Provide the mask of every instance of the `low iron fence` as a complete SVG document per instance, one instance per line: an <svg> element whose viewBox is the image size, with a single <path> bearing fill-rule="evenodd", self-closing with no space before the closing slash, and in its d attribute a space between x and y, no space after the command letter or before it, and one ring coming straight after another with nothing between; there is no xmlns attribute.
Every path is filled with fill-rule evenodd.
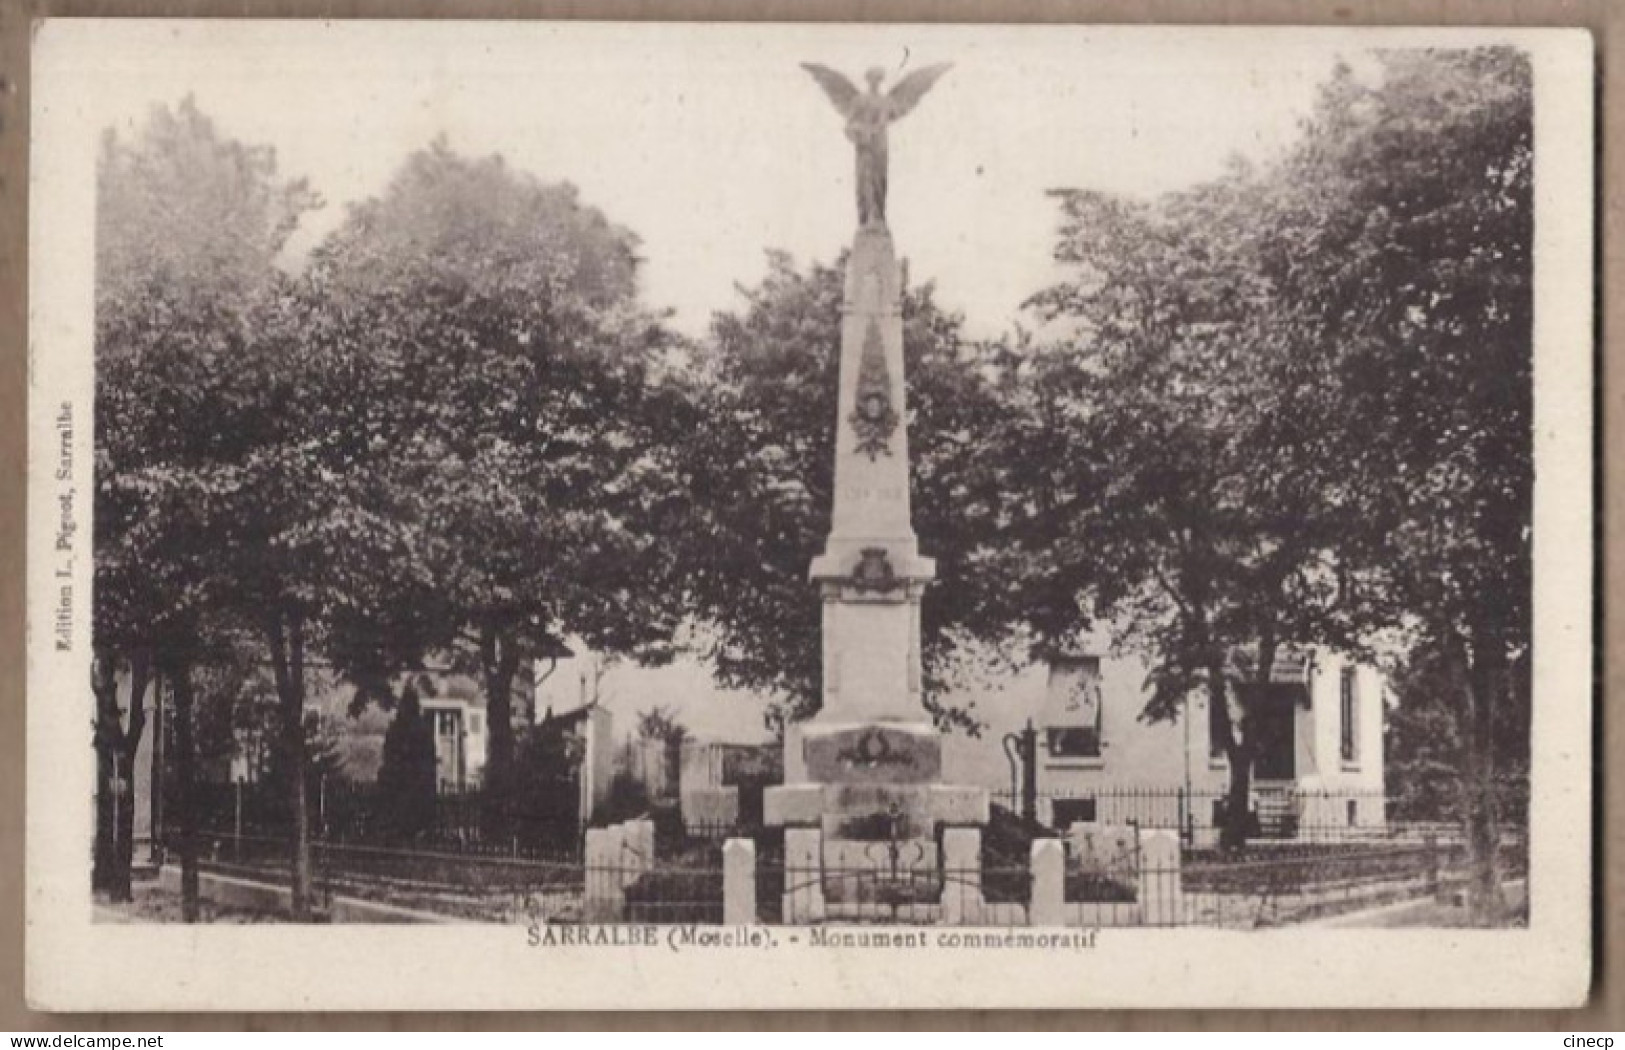
<svg viewBox="0 0 1625 1050"><path fill-rule="evenodd" d="M1325 843L1407 840L1419 842L1431 835L1447 837L1459 833L1461 822L1453 812L1438 805L1374 790L1351 788L1309 788L1263 784L1250 791L1245 826L1249 840ZM1029 798L1018 791L991 791L992 803L1013 813L1027 815L1045 826L1062 833L1076 823L1175 831L1187 849L1204 849L1216 844L1229 806L1228 791L1179 787L1107 787L1039 792ZM1501 826L1518 829L1527 822L1527 783L1520 780L1503 784L1497 799Z"/></svg>
<svg viewBox="0 0 1625 1050"><path fill-rule="evenodd" d="M496 800L477 792L438 795L429 811L408 830L391 823L374 787L335 780L318 782L310 797L313 836L334 842L418 849L437 852L550 860L578 860L587 823L555 800ZM1460 822L1436 802L1389 796L1380 791L1258 787L1249 799L1248 841L1318 843L1422 841L1430 836L1446 839L1459 834ZM1031 807L1036 824L1063 834L1076 823L1174 831L1187 851L1198 852L1216 846L1228 801L1225 791L1157 787L1114 787L1038 793L1030 800L1010 791L990 791L993 804L1017 815ZM212 833L280 835L291 825L284 801L270 784L204 784L197 789L198 827ZM718 843L732 837L760 838L765 832L758 812L725 821L684 812L676 799L648 809L674 834ZM1527 787L1521 780L1504 785L1499 802L1502 827L1521 828L1527 820Z"/></svg>
<svg viewBox="0 0 1625 1050"><path fill-rule="evenodd" d="M1003 926L1060 925L1079 927L1197 926L1247 929L1294 924L1406 901L1461 902L1469 876L1470 856L1463 843L1430 839L1417 843L1276 845L1236 853L1170 851L1154 858L1137 843L1103 855L1052 839L1048 876L1033 856L984 857L967 866L926 848L787 862L781 845L767 839L751 858L749 918L729 920L727 866L721 850L690 849L677 856L645 855L628 840L585 861L549 861L316 841L311 844L313 883L323 911L338 894L470 921L538 924L617 923L719 924L728 921L804 924L837 923ZM286 839L254 835L203 834L197 844L204 870L286 886L292 856ZM1508 836L1498 859L1503 881L1524 878L1528 849L1522 836Z"/></svg>
<svg viewBox="0 0 1625 1050"><path fill-rule="evenodd" d="M579 858L584 825L573 812L562 813L554 802L493 798L478 792L438 794L417 818L409 822L396 819L375 786L324 778L316 780L308 797L310 827L313 839L336 844L385 847L435 853L561 861ZM198 785L194 795L198 829L206 835L285 837L293 824L286 800L277 784L259 783L207 783Z"/></svg>
<svg viewBox="0 0 1625 1050"><path fill-rule="evenodd" d="M607 829L586 829L572 822L549 834L546 849L519 838L494 839L482 825L460 819L404 841L374 834L361 822L317 822L311 848L315 885L325 901L342 894L474 921L696 923L727 921L729 888L725 843L751 843L750 906L747 921L774 923L852 922L897 924L1254 927L1296 923L1398 901L1460 898L1471 860L1457 827L1429 822L1387 822L1356 835L1318 834L1301 822L1294 837L1258 838L1240 850L1219 850L1215 841L1187 834L1192 794L1124 790L1107 797L1118 809L1096 809L1097 824L1078 820L1060 829L1003 815L954 853L942 837L917 843L867 842L846 851L787 854L784 830L719 823L690 824L666 810ZM281 883L288 879L290 850L286 830L237 810L223 821L218 807L198 838L199 856L214 871ZM1502 879L1517 879L1527 871L1527 837L1519 830L1507 835L1499 857ZM479 813L474 799L454 798L457 813ZM1052 868L1035 864L1040 851Z"/></svg>

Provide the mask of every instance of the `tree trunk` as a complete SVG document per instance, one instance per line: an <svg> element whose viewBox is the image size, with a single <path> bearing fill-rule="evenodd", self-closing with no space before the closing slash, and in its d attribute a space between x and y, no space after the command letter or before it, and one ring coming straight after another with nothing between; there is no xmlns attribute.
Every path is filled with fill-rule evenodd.
<svg viewBox="0 0 1625 1050"><path fill-rule="evenodd" d="M99 729L95 745L96 758L95 821L93 846L92 887L95 892L111 894L114 882L113 874L116 863L114 798L111 785L114 777L115 749L102 741Z"/></svg>
<svg viewBox="0 0 1625 1050"><path fill-rule="evenodd" d="M182 914L184 922L193 923L199 920L199 889L196 826L198 812L196 792L194 730L194 697L190 665L175 663L164 667L164 676L170 683L174 700L174 758L176 779L175 808L171 815L176 828L181 870Z"/></svg>
<svg viewBox="0 0 1625 1050"><path fill-rule="evenodd" d="M1220 826L1220 849L1228 852L1244 848L1248 837L1250 814L1249 809L1252 761L1251 750L1245 732L1238 734L1230 714L1224 668L1220 660L1210 660L1207 670L1209 697L1219 729L1229 768L1229 776L1223 817Z"/></svg>
<svg viewBox="0 0 1625 1050"><path fill-rule="evenodd" d="M1500 876L1500 837L1494 766L1494 714L1505 680L1506 650L1498 632L1493 627L1477 632L1471 655L1461 654L1467 661L1464 766L1464 822L1471 869L1467 890L1468 917L1475 926L1499 926L1504 920L1505 905Z"/></svg>
<svg viewBox="0 0 1625 1050"><path fill-rule="evenodd" d="M487 701L487 750L483 792L486 799L485 825L490 834L506 837L510 832L511 784L515 745L512 723L511 688L519 663L518 647L514 644L511 630L495 623L488 623L481 631L481 662Z"/></svg>
<svg viewBox="0 0 1625 1050"><path fill-rule="evenodd" d="M133 836L134 830L135 796L134 788L137 754L146 724L145 699L150 679L150 663L144 656L132 658L129 707L125 726L117 743L115 776L119 779L120 789L115 794L116 810L115 815L116 847L110 892L114 901L128 901L132 899Z"/></svg>
<svg viewBox="0 0 1625 1050"><path fill-rule="evenodd" d="M99 653L94 656L91 671L95 712L93 718L93 747L96 753L95 820L93 847L92 887L95 892L110 892L114 882L116 832L114 798L112 787L116 762L117 700L116 662L113 657Z"/></svg>
<svg viewBox="0 0 1625 1050"><path fill-rule="evenodd" d="M1220 835L1220 848L1226 852L1239 851L1245 847L1252 831L1251 793L1252 769L1255 752L1246 739L1246 719L1243 715L1242 739L1236 740L1233 732L1231 742L1225 747L1229 770L1224 820Z"/></svg>
<svg viewBox="0 0 1625 1050"><path fill-rule="evenodd" d="M164 798L166 787L166 768L163 678L155 669L152 686L153 700L150 757L150 790L149 794L151 834L155 861L162 863L164 852Z"/></svg>
<svg viewBox="0 0 1625 1050"><path fill-rule="evenodd" d="M133 854L135 757L145 726L144 699L151 668L147 659L139 656L131 658L130 708L126 717L118 702L118 659L104 652L93 659L92 686L96 707L94 742L97 754L96 818L92 878L94 890L107 893L114 902L131 900L131 869Z"/></svg>
<svg viewBox="0 0 1625 1050"><path fill-rule="evenodd" d="M1237 688L1237 706L1240 712L1240 733L1230 717L1227 705L1222 708L1221 723L1225 731L1225 748L1229 771L1224 824L1221 829L1220 844L1222 850L1235 851L1244 848L1253 831L1253 818L1250 806L1253 768L1258 755L1257 734L1254 722L1254 705L1267 696L1278 645L1273 635L1267 634L1260 640L1253 684L1257 692L1253 697ZM1220 683L1216 701L1222 703L1223 666L1216 660L1209 665L1210 690L1214 682Z"/></svg>
<svg viewBox="0 0 1625 1050"><path fill-rule="evenodd" d="M278 611L269 620L269 637L274 675L280 706L280 742L291 818L290 839L290 911L294 922L312 921L312 872L307 780L308 761L304 725L304 645L302 617L298 614Z"/></svg>

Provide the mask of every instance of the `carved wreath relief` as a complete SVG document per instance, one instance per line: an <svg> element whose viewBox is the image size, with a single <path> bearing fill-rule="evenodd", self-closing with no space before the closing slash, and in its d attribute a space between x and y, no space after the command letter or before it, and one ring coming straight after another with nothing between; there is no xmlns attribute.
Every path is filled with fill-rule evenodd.
<svg viewBox="0 0 1625 1050"><path fill-rule="evenodd" d="M852 578L852 586L860 592L889 593L901 586L884 548L864 548L860 553L859 563L854 567Z"/></svg>
<svg viewBox="0 0 1625 1050"><path fill-rule="evenodd" d="M871 320L865 335L855 393L855 405L849 420L857 436L856 450L869 456L872 462L881 454L890 455L889 441L900 421L891 399L891 384L878 324Z"/></svg>

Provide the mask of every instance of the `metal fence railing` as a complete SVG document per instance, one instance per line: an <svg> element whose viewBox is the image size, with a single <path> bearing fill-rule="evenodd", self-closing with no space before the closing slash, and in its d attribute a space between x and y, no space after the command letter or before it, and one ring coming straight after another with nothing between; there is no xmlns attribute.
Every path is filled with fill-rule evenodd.
<svg viewBox="0 0 1625 1050"><path fill-rule="evenodd" d="M1409 839L1419 841L1430 834L1448 835L1460 828L1459 816L1436 805L1421 805L1417 800L1390 795L1379 789L1349 788L1310 788L1265 783L1255 786L1249 794L1244 824L1249 839L1332 843L1354 841ZM992 791L992 803L1013 813L1032 816L1038 823L1061 832L1078 823L1176 831L1187 848L1204 848L1216 843L1230 807L1228 792L1219 789L1111 786L1035 793L1030 799L1018 791ZM1504 785L1497 800L1503 827L1521 828L1527 821L1527 784L1516 782Z"/></svg>
<svg viewBox="0 0 1625 1050"><path fill-rule="evenodd" d="M319 780L310 796L312 831L317 838L363 845L388 845L442 852L552 860L578 859L585 826L573 808L534 799L493 800L477 792L436 796L429 811L408 829L392 824L374 786ZM1248 840L1330 843L1412 840L1457 834L1461 821L1433 800L1399 797L1361 788L1307 788L1266 784L1256 786L1249 796L1245 822ZM1223 790L1176 787L1111 786L1039 792L1030 799L1009 790L989 792L994 805L1020 815L1030 807L1036 823L1062 833L1076 823L1176 831L1186 849L1198 850L1214 846L1226 821L1229 799ZM199 784L196 806L199 827L214 833L281 834L290 822L284 801L270 784ZM719 841L734 836L759 837L763 832L758 812L728 820L687 812L675 798L651 807L665 812L686 838ZM1526 826L1527 786L1519 780L1503 786L1499 800L1501 826L1516 829Z"/></svg>
<svg viewBox="0 0 1625 1050"><path fill-rule="evenodd" d="M1470 865L1469 851L1455 823L1391 819L1392 803L1379 793L1295 791L1286 800L1295 819L1289 833L1257 834L1241 849L1221 849L1199 809L1221 795L1157 788L1041 796L1048 808L1037 821L1021 821L1005 813L982 831L980 856L946 850L942 835L904 844L882 840L787 861L784 830L731 822L687 822L672 806L632 821L643 831L614 838L609 853L584 849L587 829L575 822L493 836L476 797L452 797L446 820L409 837L391 836L329 799L312 829L312 873L321 901L350 896L472 921L719 923L726 917L724 843L741 838L754 844L753 915L762 923L848 922L905 924L1254 927L1298 923L1397 901L1460 898ZM226 793L211 796L196 842L206 869L286 886L289 876L288 823L278 813ZM1516 880L1527 872L1527 833L1513 824L1498 855L1501 879ZM1031 860L1034 837L1053 839L1064 854L1064 867L1043 888ZM1041 890L1058 904L1056 913L1034 908ZM1148 840L1158 847L1154 861L1141 849Z"/></svg>
<svg viewBox="0 0 1625 1050"><path fill-rule="evenodd" d="M1197 926L1247 929L1300 923L1405 901L1461 902L1470 874L1470 852L1460 838L1413 841L1261 844L1240 853L1176 849L1154 861L1139 839L1114 852L1092 852L1066 840L1054 840L1064 852L1053 912L1039 909L1039 876L1028 857L983 855L975 865L957 864L925 843L898 850L879 842L866 852L786 864L782 841L769 834L758 842L752 880L755 921L771 924L839 923L990 926L1063 925L1078 927ZM325 912L342 896L469 921L546 924L603 923L721 924L728 914L723 850L706 840L647 856L629 846L584 863L315 841L310 848L318 909ZM203 870L286 887L289 877L290 846L280 837L208 833L196 839ZM1497 858L1505 883L1526 877L1527 840L1508 834Z"/></svg>

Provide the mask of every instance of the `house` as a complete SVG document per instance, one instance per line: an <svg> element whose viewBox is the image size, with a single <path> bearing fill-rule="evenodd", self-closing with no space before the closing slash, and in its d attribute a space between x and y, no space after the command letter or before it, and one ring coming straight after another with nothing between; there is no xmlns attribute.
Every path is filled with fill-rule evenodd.
<svg viewBox="0 0 1625 1050"><path fill-rule="evenodd" d="M988 788L1000 804L1019 809L1021 778L1013 747L1030 725L1035 741L1036 817L1055 828L1077 821L1178 828L1198 845L1214 838L1231 777L1206 690L1197 690L1172 720L1145 721L1150 663L1142 656L1111 644L1103 635L1088 637L1019 669L962 685L944 700L969 709L985 726L975 738L957 733L944 740L944 779ZM1327 649L1293 648L1278 655L1267 685L1255 685L1239 661L1233 669L1232 692L1247 699L1261 743L1248 802L1261 836L1286 837L1378 832L1385 826L1383 745L1384 683L1379 671ZM558 675L539 696L567 710L573 701L615 709L615 724L634 725L638 711L658 704L669 708L694 733L682 752L679 789L685 817L697 828L752 819L761 786L783 776L781 764L761 758L779 750L761 728L766 699L717 688L697 657L684 657L662 667L599 666L587 655L596 671ZM624 741L612 747L617 767L626 767ZM605 715L599 740L608 740L610 719Z"/></svg>
<svg viewBox="0 0 1625 1050"><path fill-rule="evenodd" d="M1136 823L1185 828L1198 840L1206 838L1221 818L1230 776L1221 720L1205 689L1196 691L1173 719L1154 723L1144 719L1149 665L1137 656L1115 653L1105 644L1083 644L1044 660L1003 690L999 706L1029 712L1036 739L1037 817L1060 828L1073 822ZM1384 682L1378 670L1326 649L1293 649L1278 655L1266 685L1256 683L1238 666L1231 677L1231 716L1239 716L1238 703L1246 703L1260 745L1252 772L1251 804L1261 835L1288 836L1346 829L1377 830L1384 826L1383 710Z"/></svg>

